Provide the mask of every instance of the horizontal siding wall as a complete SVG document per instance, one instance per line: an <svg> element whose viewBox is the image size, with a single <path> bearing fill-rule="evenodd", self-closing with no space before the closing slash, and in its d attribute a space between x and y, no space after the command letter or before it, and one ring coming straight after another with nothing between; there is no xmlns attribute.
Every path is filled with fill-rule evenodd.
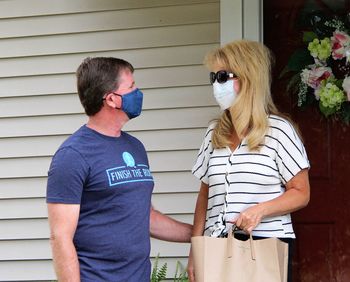
<svg viewBox="0 0 350 282"><path fill-rule="evenodd" d="M0 281L49 281L55 279L51 257L45 195L48 167L55 151L64 140L87 120L76 94L75 81L75 70L84 58L90 56L112 56L126 59L134 65L136 82L145 93L143 113L140 117L128 123L125 129L143 142L148 152L151 167L156 183L152 201L155 208L179 220L192 223L194 210L199 184L190 172L209 120L218 116L218 109L212 97L207 71L202 64L205 53L219 45L219 0L106 0L102 1L88 0L7 0L0 3ZM159 264L168 263L168 277L173 277L177 261L186 266L189 245L152 240L152 258L160 254Z"/></svg>

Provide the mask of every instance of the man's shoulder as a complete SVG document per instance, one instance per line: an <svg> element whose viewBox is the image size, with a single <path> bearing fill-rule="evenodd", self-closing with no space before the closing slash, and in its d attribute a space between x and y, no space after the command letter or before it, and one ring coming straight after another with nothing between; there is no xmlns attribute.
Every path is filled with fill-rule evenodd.
<svg viewBox="0 0 350 282"><path fill-rule="evenodd" d="M128 140L128 142L143 146L143 143L136 137L132 135L131 134L124 131L122 131L122 135L124 139Z"/></svg>
<svg viewBox="0 0 350 282"><path fill-rule="evenodd" d="M84 135L84 126L83 126L78 129L72 134L63 141L63 142L58 148L55 153L55 157L57 155L61 155L62 153L67 154L71 154L73 155L80 154L81 151L86 138Z"/></svg>
<svg viewBox="0 0 350 282"><path fill-rule="evenodd" d="M85 138L83 136L83 126L78 129L72 134L65 139L58 149L59 150L66 147L74 147L74 146L79 144L81 140L81 139Z"/></svg>

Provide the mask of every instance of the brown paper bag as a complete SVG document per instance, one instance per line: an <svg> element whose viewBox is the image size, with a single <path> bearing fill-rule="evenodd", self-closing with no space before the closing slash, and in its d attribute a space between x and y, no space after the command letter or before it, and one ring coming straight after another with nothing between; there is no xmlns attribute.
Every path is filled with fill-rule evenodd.
<svg viewBox="0 0 350 282"><path fill-rule="evenodd" d="M236 240L232 235L232 232L229 232L228 238L217 238L205 236L200 236L192 237L192 248L194 263L195 278L197 282L287 282L288 257L288 244L276 238L270 238L259 240L253 240L251 236L247 241Z"/></svg>

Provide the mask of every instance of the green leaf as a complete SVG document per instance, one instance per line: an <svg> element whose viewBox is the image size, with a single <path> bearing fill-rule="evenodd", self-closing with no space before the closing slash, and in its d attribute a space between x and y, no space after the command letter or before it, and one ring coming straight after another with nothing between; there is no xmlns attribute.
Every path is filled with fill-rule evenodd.
<svg viewBox="0 0 350 282"><path fill-rule="evenodd" d="M177 261L176 265L176 269L174 278L174 282L188 282L188 277L186 269L185 269L179 261Z"/></svg>
<svg viewBox="0 0 350 282"><path fill-rule="evenodd" d="M333 82L339 89L342 89L342 85L343 81L342 79L338 80L339 79L334 79Z"/></svg>
<svg viewBox="0 0 350 282"><path fill-rule="evenodd" d="M157 281L161 281L165 279L166 277L167 267L167 263L164 263L162 267L159 270L157 274Z"/></svg>
<svg viewBox="0 0 350 282"><path fill-rule="evenodd" d="M157 282L157 278L158 266L158 262L159 254L158 254L154 262L154 263L151 276L151 282Z"/></svg>
<svg viewBox="0 0 350 282"><path fill-rule="evenodd" d="M317 38L317 37L316 33L315 33L311 31L304 31L303 34L303 41L304 43L308 43L312 41L313 41L313 39Z"/></svg>
<svg viewBox="0 0 350 282"><path fill-rule="evenodd" d="M346 125L349 125L350 123L350 102L345 102L342 104L341 113L341 117L343 121Z"/></svg>
<svg viewBox="0 0 350 282"><path fill-rule="evenodd" d="M287 92L294 94L298 93L299 89L299 84L301 80L300 75L300 73L296 73L298 74L293 75L289 81L287 85Z"/></svg>
<svg viewBox="0 0 350 282"><path fill-rule="evenodd" d="M288 66L287 64L283 69L279 75L278 79L279 78L280 79L286 74L291 71Z"/></svg>
<svg viewBox="0 0 350 282"><path fill-rule="evenodd" d="M319 102L316 99L313 88L310 92L309 90L306 96L305 106L310 106L316 102ZM310 91L310 88L309 89Z"/></svg>
<svg viewBox="0 0 350 282"><path fill-rule="evenodd" d="M150 281L153 282L160 282L160 281L165 279L166 277L167 266L166 262L159 270L158 267L159 255L160 255L159 252L155 258L152 271L151 277Z"/></svg>
<svg viewBox="0 0 350 282"><path fill-rule="evenodd" d="M322 0L323 4L327 6L331 9L333 13L340 13L346 10L347 6L345 5L347 4L346 1L336 1Z"/></svg>
<svg viewBox="0 0 350 282"><path fill-rule="evenodd" d="M292 71L299 72L306 67L306 66L314 63L314 59L313 58L310 54L308 50L303 48L304 49L298 49L293 53L288 62L287 67Z"/></svg>

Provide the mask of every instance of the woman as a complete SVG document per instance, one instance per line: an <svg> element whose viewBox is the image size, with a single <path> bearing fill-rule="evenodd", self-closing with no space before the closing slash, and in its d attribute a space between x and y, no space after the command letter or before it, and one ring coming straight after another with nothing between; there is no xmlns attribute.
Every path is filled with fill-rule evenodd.
<svg viewBox="0 0 350 282"><path fill-rule="evenodd" d="M309 162L302 142L290 121L280 114L272 100L270 88L271 84L271 68L272 56L269 50L261 43L243 40L238 40L212 51L206 57L205 62L210 71L210 81L213 86L214 96L223 112L219 120L209 125L192 173L202 181L197 201L194 219L193 236L207 236L222 237L226 236L233 223L240 229L234 237L245 240L250 233L257 239L276 237L288 243L290 251L295 236L292 225L290 213L306 206L309 202L310 192L308 176ZM190 281L195 281L192 257L190 252L188 269ZM289 261L288 281L291 281L291 255Z"/></svg>

